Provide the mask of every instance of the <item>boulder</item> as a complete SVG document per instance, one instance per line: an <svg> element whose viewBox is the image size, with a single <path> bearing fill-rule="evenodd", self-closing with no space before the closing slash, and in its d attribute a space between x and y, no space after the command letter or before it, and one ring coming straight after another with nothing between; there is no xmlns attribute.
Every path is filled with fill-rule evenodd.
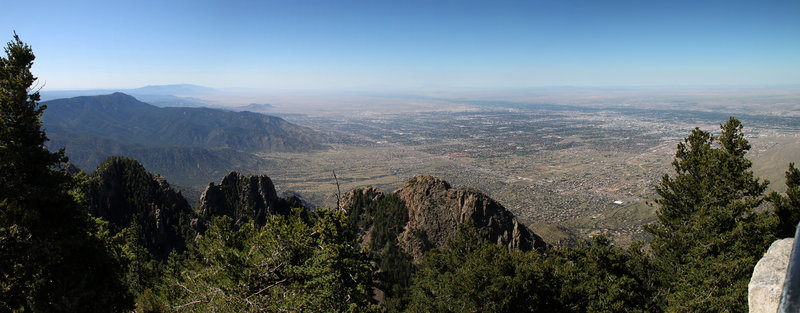
<svg viewBox="0 0 800 313"><path fill-rule="evenodd" d="M748 289L749 312L753 313L776 312L779 304L785 277L794 242L794 237L774 241L769 249L756 265Z"/></svg>

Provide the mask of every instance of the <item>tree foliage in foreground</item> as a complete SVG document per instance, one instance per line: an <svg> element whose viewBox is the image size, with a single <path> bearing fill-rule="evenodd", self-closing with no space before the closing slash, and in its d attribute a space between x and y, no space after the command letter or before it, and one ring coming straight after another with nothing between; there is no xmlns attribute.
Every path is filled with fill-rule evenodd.
<svg viewBox="0 0 800 313"><path fill-rule="evenodd" d="M344 312L368 312L377 310L370 297L373 267L360 247L356 237L340 212L328 210L319 210L314 218L306 220L298 209L294 214L287 216L272 216L262 228L251 221L237 227L229 217L215 218L211 226L195 246L190 247L185 261L171 269L162 287L165 300L160 309L197 312L217 311L234 312L278 311Z"/></svg>
<svg viewBox="0 0 800 313"><path fill-rule="evenodd" d="M755 210L764 200L763 194L768 183L755 178L751 169L751 163L744 155L751 148L742 131L742 124L732 116L729 121L721 125L721 133L718 137L696 128L678 147L673 165L676 172L674 176L665 175L656 190L660 197L657 202L660 206L657 213L658 222L645 229L654 236L651 245L653 254L661 272L660 279L666 291L665 312L747 312L747 286L754 266L775 238L777 220L771 212Z"/></svg>
<svg viewBox="0 0 800 313"><path fill-rule="evenodd" d="M657 305L657 289L652 276L652 266L647 257L637 245L625 250L613 247L605 237L595 237L592 245L583 244L576 248L553 249L543 255L535 251L510 251L504 247L487 242L475 228L468 225L462 227L456 237L448 241L446 248L428 251L414 277L408 293L410 298L407 310L413 312L651 312Z"/></svg>
<svg viewBox="0 0 800 313"><path fill-rule="evenodd" d="M640 243L636 243L625 249L616 248L606 237L601 235L593 238L592 244L582 244L575 248L563 248L552 250L546 257L542 271L547 278L550 290L557 291L547 307L554 312L656 312L659 305L659 290L654 273L654 267L651 260L643 251ZM548 296L547 290L542 297Z"/></svg>
<svg viewBox="0 0 800 313"><path fill-rule="evenodd" d="M445 248L437 248L426 252L417 272L414 276L408 293L410 300L407 308L408 312L497 312L528 311L527 307L536 305L529 296L536 296L525 287L535 287L541 280L541 276L526 271L525 263L520 259L525 256L520 253L511 253L504 247L486 242L474 225L465 225L460 227L457 236L448 240Z"/></svg>
<svg viewBox="0 0 800 313"><path fill-rule="evenodd" d="M778 221L776 236L782 238L794 237L798 221L800 221L800 169L796 168L794 163L790 163L788 171L785 173L787 190L786 195L782 195L776 192L770 194L768 200L773 204L776 216L778 217Z"/></svg>
<svg viewBox="0 0 800 313"><path fill-rule="evenodd" d="M427 253L409 289L410 301L408 309L415 312L429 310L450 312L463 311L508 312L541 310L551 312L747 312L747 287L753 268L776 236L791 236L800 216L797 203L800 186L800 172L791 164L787 173L787 192L785 196L774 193L768 197L775 210L761 209L767 184L753 175L750 161L744 156L750 147L742 132L742 124L733 117L722 125L719 137L696 128L678 147L674 161L675 175L665 175L656 189L659 195L658 222L645 228L654 236L651 245L652 256L644 253L641 246L635 245L626 250L615 248L603 237L595 238L593 244L552 250L541 256L531 253L511 252L480 240L480 236L465 236L464 230L443 249L435 249Z"/></svg>
<svg viewBox="0 0 800 313"><path fill-rule="evenodd" d="M116 255L110 250L101 225L96 224L90 217L81 196L81 181L62 169L67 159L63 150L51 152L45 148L46 137L40 119L45 106L39 106L39 91L30 92L36 80L30 71L34 58L31 48L15 35L5 48L6 57L0 57L0 186L0 250L0 311L95 312L123 311L133 304L122 280L122 267Z"/></svg>

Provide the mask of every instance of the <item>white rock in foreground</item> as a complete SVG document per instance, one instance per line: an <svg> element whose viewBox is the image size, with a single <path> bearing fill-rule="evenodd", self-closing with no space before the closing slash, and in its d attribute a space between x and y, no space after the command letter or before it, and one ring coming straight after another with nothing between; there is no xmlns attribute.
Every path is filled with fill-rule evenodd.
<svg viewBox="0 0 800 313"><path fill-rule="evenodd" d="M788 265L794 242L794 237L774 241L769 249L756 265L748 289L749 312L753 313L776 312L779 305L781 294Z"/></svg>

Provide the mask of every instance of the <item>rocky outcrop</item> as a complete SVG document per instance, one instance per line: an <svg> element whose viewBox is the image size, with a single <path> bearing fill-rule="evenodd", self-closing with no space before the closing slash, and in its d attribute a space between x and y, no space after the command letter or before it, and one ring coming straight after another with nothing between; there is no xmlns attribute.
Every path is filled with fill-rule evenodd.
<svg viewBox="0 0 800 313"><path fill-rule="evenodd" d="M366 200L373 201L377 201L383 198L384 194L378 189L372 186L367 187L362 189L355 189L345 193L341 197L340 204L342 208L346 210L350 210L355 208L359 206L363 206L364 204L358 202Z"/></svg>
<svg viewBox="0 0 800 313"><path fill-rule="evenodd" d="M497 202L481 192L473 189L453 189L446 181L430 176L418 176L407 181L404 186L395 192L406 204L409 219L406 229L400 236L401 246L417 260L421 257L428 243L435 247L443 247L447 240L455 235L460 224L470 220L488 236L487 240L511 249L517 249L526 251L535 249L542 250L546 248L544 241L516 219L514 215Z"/></svg>
<svg viewBox="0 0 800 313"><path fill-rule="evenodd" d="M278 197L274 186L270 178L265 175L253 175L245 176L240 173L232 171L223 178L219 185L215 185L212 181L201 195L198 207L199 214L203 220L208 221L215 216L230 216L237 224L247 219L253 219L260 225L264 224L268 216L279 214L288 214L294 203Z"/></svg>
<svg viewBox="0 0 800 313"><path fill-rule="evenodd" d="M784 281L790 258L794 242L794 238L785 238L787 239L776 240L770 247L764 256L756 265L751 279L748 286L748 294L749 312L776 312L779 305Z"/></svg>
<svg viewBox="0 0 800 313"><path fill-rule="evenodd" d="M405 208L407 219L403 218L402 226L397 233L397 244L416 261L420 260L424 252L432 248L445 246L448 239L456 235L460 224L471 221L486 234L488 240L511 249L528 250L543 250L547 247L543 240L518 221L513 215L500 204L481 192L470 189L454 189L446 181L429 176L419 176L410 179L391 195L399 199ZM374 187L363 188L346 193L342 198L342 207L349 211L352 220L363 226L359 229L367 242L371 240L373 219L380 218L372 212L386 196ZM353 218L353 213L359 217Z"/></svg>
<svg viewBox="0 0 800 313"><path fill-rule="evenodd" d="M103 218L119 229L134 227L144 246L157 258L165 259L172 250L181 251L185 249L187 241L193 237L192 221L195 217L190 205L180 192L173 189L162 176L149 173L137 160L121 157L110 157L100 164L97 169L89 178L87 189L90 205L90 213L94 216Z"/></svg>

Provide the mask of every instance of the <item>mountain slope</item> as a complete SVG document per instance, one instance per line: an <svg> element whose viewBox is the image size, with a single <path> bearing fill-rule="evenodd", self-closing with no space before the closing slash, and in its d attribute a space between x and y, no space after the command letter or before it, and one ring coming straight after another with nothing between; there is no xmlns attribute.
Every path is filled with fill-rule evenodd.
<svg viewBox="0 0 800 313"><path fill-rule="evenodd" d="M398 246L418 263L424 252L432 248L441 247L458 232L459 225L471 220L486 236L488 241L512 249L517 249L525 251L546 249L547 245L542 239L517 220L514 215L499 203L477 190L452 188L446 181L426 175L411 178L399 189L392 194L403 203L406 217L399 219L395 216L389 217L390 221L380 221L381 212L377 212L373 207L383 207L378 203L385 198L384 194L373 188L357 189L343 195L342 207L350 212L353 223L365 228L365 243L372 244L376 235L375 226L383 224L403 224L391 226Z"/></svg>
<svg viewBox="0 0 800 313"><path fill-rule="evenodd" d="M100 217L120 229L134 227L140 237L139 242L157 258L164 261L171 251L182 252L186 247L186 243L194 238L195 233L190 224L195 217L193 210L181 193L173 189L162 176L152 174L134 159L119 157L111 157L100 164L94 172L88 176L87 193L90 205L90 212L93 216Z"/></svg>
<svg viewBox="0 0 800 313"><path fill-rule="evenodd" d="M246 176L233 170L225 176L218 185L211 182L202 193L197 209L202 221L207 222L217 216L229 216L237 223L250 219L254 220L259 225L264 225L268 217L274 215L285 215L290 213L292 208L303 207L296 197L279 198L271 179L265 175L252 175Z"/></svg>
<svg viewBox="0 0 800 313"><path fill-rule="evenodd" d="M137 100L133 97L122 93L116 93L108 95L78 97L44 102L48 107L42 119L48 135L71 138L92 137L115 140L125 144L140 144L150 146L173 147L227 148L251 152L300 152L323 148L323 138L312 130L292 124L277 117L248 112L234 112L204 108L160 108Z"/></svg>
<svg viewBox="0 0 800 313"><path fill-rule="evenodd" d="M114 140L91 137L70 138L56 135L51 137L47 145L50 150L66 147L66 153L70 158L70 162L83 169L89 169L94 168L109 156L126 156L137 160L144 166L151 171L168 177L171 182L184 187L196 187L195 193L185 194L196 200L205 185L209 182L217 179L232 170L247 172L257 172L272 165L269 161L249 153L227 148L209 149L194 147L154 147L136 144L124 144Z"/></svg>
<svg viewBox="0 0 800 313"><path fill-rule="evenodd" d="M438 248L445 245L447 239L452 237L458 232L458 226L470 219L479 228L486 232L489 241L509 248L527 251L535 249L540 250L547 248L544 241L517 220L514 215L500 204L481 192L473 189L453 189L446 181L426 175L411 178L394 193L404 200L409 211L409 221L405 231L400 234L401 241L406 243L405 249L415 257L420 256L424 252L422 246L417 242L428 241Z"/></svg>

